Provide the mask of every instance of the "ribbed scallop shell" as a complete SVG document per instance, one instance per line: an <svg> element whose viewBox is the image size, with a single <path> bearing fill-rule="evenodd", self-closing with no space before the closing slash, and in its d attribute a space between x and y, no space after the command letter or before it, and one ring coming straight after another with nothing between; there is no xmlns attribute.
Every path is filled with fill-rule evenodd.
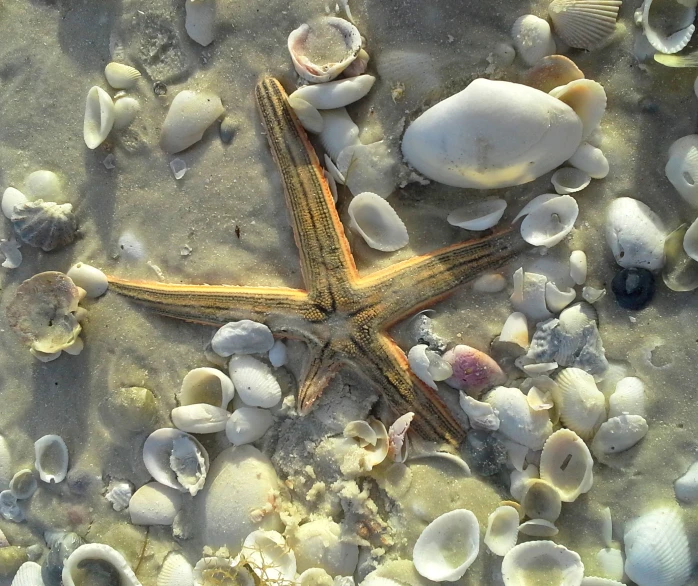
<svg viewBox="0 0 698 586"><path fill-rule="evenodd" d="M29 561L22 564L17 571L11 583L11 586L44 586L42 575L42 569L40 565L32 561Z"/></svg>
<svg viewBox="0 0 698 586"><path fill-rule="evenodd" d="M543 448L540 461L540 477L551 485L558 491L563 502L574 502L579 495L589 491L593 484L593 459L588 447L575 432L565 429L560 429L549 437Z"/></svg>
<svg viewBox="0 0 698 586"><path fill-rule="evenodd" d="M177 552L170 552L165 559L157 578L157 586L193 586L193 568L183 555Z"/></svg>
<svg viewBox="0 0 698 586"><path fill-rule="evenodd" d="M625 571L628 577L640 586L682 586L687 582L691 572L691 557L688 540L680 512L677 508L662 507L654 510L632 521L626 528L624 542L626 559L625 564Z"/></svg>
<svg viewBox="0 0 698 586"><path fill-rule="evenodd" d="M619 10L622 3L621 0L554 0L549 6L548 11L556 33L571 47L590 50L596 49L606 41L614 32Z"/></svg>
<svg viewBox="0 0 698 586"><path fill-rule="evenodd" d="M519 513L514 507L506 505L500 506L492 513L488 516L488 524L484 540L485 545L496 555L503 556L515 546L518 539Z"/></svg>
<svg viewBox="0 0 698 586"><path fill-rule="evenodd" d="M278 404L282 396L280 387L270 368L264 363L248 355L234 355L229 362L229 374L238 395L247 406L270 408Z"/></svg>
<svg viewBox="0 0 698 586"><path fill-rule="evenodd" d="M77 231L77 220L71 204L58 204L54 202L46 202L40 199L15 206L11 218L12 223L16 233L23 242L48 252L67 245L74 241Z"/></svg>
<svg viewBox="0 0 698 586"><path fill-rule="evenodd" d="M555 379L556 385L553 391L554 400L560 414L560 420L565 426L578 434L581 438L586 440L591 439L598 428L606 419L606 408L604 395L598 389L592 375L578 368L566 368L561 371Z"/></svg>
<svg viewBox="0 0 698 586"><path fill-rule="evenodd" d="M625 377L618 382L616 386L615 391L609 398L609 418L627 414L645 416L645 385L638 377Z"/></svg>
<svg viewBox="0 0 698 586"><path fill-rule="evenodd" d="M129 89L133 87L141 76L140 72L136 69L126 64L114 62L109 62L105 68L105 76L110 86L115 89Z"/></svg>

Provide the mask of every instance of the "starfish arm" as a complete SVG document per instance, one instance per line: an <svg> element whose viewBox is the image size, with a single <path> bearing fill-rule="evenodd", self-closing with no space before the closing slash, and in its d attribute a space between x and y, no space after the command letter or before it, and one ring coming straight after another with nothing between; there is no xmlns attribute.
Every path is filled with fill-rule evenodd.
<svg viewBox="0 0 698 586"><path fill-rule="evenodd" d="M333 283L344 285L349 277L358 276L346 237L316 154L296 116L288 102L286 94L279 82L272 78L263 78L256 87L256 98L273 156L281 175L296 243L300 253L303 277L310 293L317 296L329 291Z"/></svg>
<svg viewBox="0 0 698 586"><path fill-rule="evenodd" d="M463 242L403 261L361 279L358 288L363 294L365 307L369 308L376 317L376 326L388 327L410 314L447 296L456 288L486 271L496 269L528 247L516 232L509 230L480 239Z"/></svg>

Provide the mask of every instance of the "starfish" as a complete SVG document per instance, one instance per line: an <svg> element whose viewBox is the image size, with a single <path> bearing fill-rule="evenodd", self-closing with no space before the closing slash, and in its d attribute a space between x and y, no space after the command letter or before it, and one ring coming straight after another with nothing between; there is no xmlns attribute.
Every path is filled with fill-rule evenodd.
<svg viewBox="0 0 698 586"><path fill-rule="evenodd" d="M268 77L256 84L256 99L273 157L281 174L295 240L299 251L305 290L290 288L171 284L130 280L109 276L110 288L162 315L183 320L218 326L234 320L249 319L265 323L277 337L301 339L309 349L299 384L297 403L300 414L307 414L340 367L350 366L374 385L397 414L415 412L412 429L427 440L458 444L465 436L464 430L434 390L411 373L405 354L387 333L391 326L423 308L433 304L482 272L498 267L523 249L524 242L510 230L475 240L460 243L403 261L363 277L358 272L329 188L314 150L288 102L286 94L278 80Z"/></svg>

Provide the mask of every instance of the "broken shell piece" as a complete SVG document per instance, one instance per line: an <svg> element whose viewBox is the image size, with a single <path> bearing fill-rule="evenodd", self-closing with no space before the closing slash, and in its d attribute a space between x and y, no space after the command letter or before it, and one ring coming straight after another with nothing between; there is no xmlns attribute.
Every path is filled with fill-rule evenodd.
<svg viewBox="0 0 698 586"><path fill-rule="evenodd" d="M343 430L344 437L354 439L360 447L375 446L378 440L377 430L366 421L360 420L359 420L348 423Z"/></svg>
<svg viewBox="0 0 698 586"><path fill-rule="evenodd" d="M608 161L601 150L584 141L570 158L566 161L571 165L585 172L595 179L604 179L608 174L610 169Z"/></svg>
<svg viewBox="0 0 698 586"><path fill-rule="evenodd" d="M248 355L234 355L229 362L229 373L239 398L248 406L254 407L269 408L273 407L280 402L282 395L280 386L270 369L266 364Z"/></svg>
<svg viewBox="0 0 698 586"><path fill-rule="evenodd" d="M553 283L549 281L546 283L545 296L547 308L553 313L557 313L561 311L576 299L576 291L572 288L562 291Z"/></svg>
<svg viewBox="0 0 698 586"><path fill-rule="evenodd" d="M523 268L520 268L514 272L513 279L514 290L510 297L510 301L514 310L523 313L528 318L534 322L538 322L550 318L552 315L547 308L545 297L545 286L547 282L547 277L534 273L528 272L524 272Z"/></svg>
<svg viewBox="0 0 698 586"><path fill-rule="evenodd" d="M682 197L692 206L698 207L698 135L694 134L680 138L671 144L669 151L669 158L665 168L665 175Z"/></svg>
<svg viewBox="0 0 698 586"><path fill-rule="evenodd" d="M345 179L345 183L352 193L356 195L366 192L374 193L383 198L390 196L394 190L397 183L398 162L395 154L385 141L380 141L365 145L359 144L345 147L336 158L337 168Z"/></svg>
<svg viewBox="0 0 698 586"><path fill-rule="evenodd" d="M507 206L506 201L496 198L485 198L457 209L450 213L447 218L449 224L468 230L477 231L486 230L495 226L500 220Z"/></svg>
<svg viewBox="0 0 698 586"><path fill-rule="evenodd" d="M525 535L535 537L551 537L557 535L559 531L552 522L544 519L532 519L521 524L518 529L519 532Z"/></svg>
<svg viewBox="0 0 698 586"><path fill-rule="evenodd" d="M603 86L594 80L586 79L579 79L560 87L554 88L549 94L570 106L580 118L583 124L582 141L586 140L599 125L606 110L607 98Z"/></svg>
<svg viewBox="0 0 698 586"><path fill-rule="evenodd" d="M249 568L262 580L277 583L295 580L297 566L294 552L287 544L283 536L276 531L255 530L245 538L240 556L243 564Z"/></svg>
<svg viewBox="0 0 698 586"><path fill-rule="evenodd" d="M584 566L579 555L563 546L550 541L543 540L523 543L516 546L505 555L502 562L502 578L505 586L521 586L527 584L543 583L547 586L579 586L583 578Z"/></svg>
<svg viewBox="0 0 698 586"><path fill-rule="evenodd" d="M114 105L110 96L102 89L94 85L89 91L87 96L83 129L83 135L85 143L89 149L95 149L105 140L113 127L114 119Z"/></svg>
<svg viewBox="0 0 698 586"><path fill-rule="evenodd" d="M648 426L646 421L642 416L636 415L622 415L609 419L601 425L599 429L595 435L591 444L591 451L598 457L619 453L629 449L635 445L644 438L648 431Z"/></svg>
<svg viewBox="0 0 698 586"><path fill-rule="evenodd" d="M586 188L591 183L591 176L586 172L574 167L564 167L557 170L551 177L551 182L557 194L566 195L578 192Z"/></svg>
<svg viewBox="0 0 698 586"><path fill-rule="evenodd" d="M22 259L22 255L20 250L20 245L14 237L12 237L8 240L0 239L0 252L5 258L1 266L10 269L16 269L21 265Z"/></svg>
<svg viewBox="0 0 698 586"><path fill-rule="evenodd" d="M510 475L510 492L512 497L518 501L522 500L527 483L532 479L538 478L539 474L539 470L535 465L529 464L523 469L524 460L528 452L528 447L524 446L526 452L521 460L522 466L515 468ZM523 518L523 510L521 507L521 513L520 517Z"/></svg>
<svg viewBox="0 0 698 586"><path fill-rule="evenodd" d="M388 431L388 445L389 443L388 455L394 461L399 463L406 462L409 450L409 442L407 435L411 422L414 417L414 412L408 412L397 419L390 427Z"/></svg>
<svg viewBox="0 0 698 586"><path fill-rule="evenodd" d="M664 250L665 256L665 263L662 272L662 279L670 290L682 292L695 290L698 286L698 263L694 260L685 252L683 244L688 225L684 223L666 237Z"/></svg>
<svg viewBox="0 0 698 586"><path fill-rule="evenodd" d="M85 263L79 262L71 267L66 274L73 282L76 286L85 290L87 298L97 298L104 294L108 288L108 281L106 275L100 270L92 266Z"/></svg>
<svg viewBox="0 0 698 586"><path fill-rule="evenodd" d="M129 506L129 502L134 492L134 487L129 481L124 481L112 480L107 488L105 499L112 504L113 509L118 512L125 510Z"/></svg>
<svg viewBox="0 0 698 586"><path fill-rule="evenodd" d="M549 55L540 60L523 74L522 83L544 92L547 93L557 87L562 86L572 81L584 78L584 74L571 59L562 55Z"/></svg>
<svg viewBox="0 0 698 586"><path fill-rule="evenodd" d="M289 96L289 100L299 98L310 104L317 109L332 109L341 108L359 100L368 94L375 82L375 77L371 75L361 75L347 79L337 80L322 84L302 86Z"/></svg>
<svg viewBox="0 0 698 586"><path fill-rule="evenodd" d="M587 274L587 256L582 250L575 250L570 255L570 277L572 278L576 285L583 285L586 280Z"/></svg>
<svg viewBox="0 0 698 586"><path fill-rule="evenodd" d="M216 406L203 403L205 404L195 404L177 407L171 411L171 418L175 426L181 430L190 433L204 434L209 433L216 433L224 430L226 425L229 414L227 410Z"/></svg>
<svg viewBox="0 0 698 586"><path fill-rule="evenodd" d="M485 545L489 548L492 553L498 556L504 556L516 545L518 538L519 514L517 510L511 506L499 506L488 518L488 524L484 540Z"/></svg>
<svg viewBox="0 0 698 586"><path fill-rule="evenodd" d="M520 17L515 21L511 31L511 36L517 53L526 64L531 66L544 57L556 53L556 48L550 26L547 21L531 14L527 14Z"/></svg>
<svg viewBox="0 0 698 586"><path fill-rule="evenodd" d="M185 5L186 16L185 17L185 30L190 38L200 45L207 46L211 44L214 39L216 16L216 0L186 0Z"/></svg>
<svg viewBox="0 0 698 586"><path fill-rule="evenodd" d="M698 219L689 226L684 235L683 242L683 249L688 256L695 261L698 261Z"/></svg>
<svg viewBox="0 0 698 586"><path fill-rule="evenodd" d="M579 435L583 440L590 440L601 424L606 418L606 403L605 396L598 389L592 375L578 368L565 368L557 375L553 392L555 404L559 411L561 421L565 426Z"/></svg>
<svg viewBox="0 0 698 586"><path fill-rule="evenodd" d="M38 488L38 483L37 483L33 473L30 469L24 469L17 472L12 478L9 484L9 488L13 495L19 500L24 500L30 498Z"/></svg>
<svg viewBox="0 0 698 586"><path fill-rule="evenodd" d="M162 126L160 138L160 146L165 153L174 154L184 150L202 139L204 133L211 124L225 113L221 100L216 94L206 91L197 92L188 90L183 90L176 95L171 104Z"/></svg>
<svg viewBox="0 0 698 586"><path fill-rule="evenodd" d="M143 447L143 461L147 470L155 480L162 484L183 492L188 492L193 496L203 488L209 466L208 454L201 444L192 436L180 430L168 428L164 428L155 431L147 438Z"/></svg>
<svg viewBox="0 0 698 586"><path fill-rule="evenodd" d="M598 49L613 34L622 0L554 0L547 8L556 33L571 47L589 50Z"/></svg>
<svg viewBox="0 0 698 586"><path fill-rule="evenodd" d="M599 289L589 286L585 286L582 290L582 298L589 303L592 304L596 303L606 295L606 289Z"/></svg>
<svg viewBox="0 0 698 586"><path fill-rule="evenodd" d="M609 398L609 418L619 416L624 414L645 416L645 385L638 377L625 377L616 384L615 391Z"/></svg>
<svg viewBox="0 0 698 586"><path fill-rule="evenodd" d="M123 557L118 551L107 545L95 543L81 545L73 551L64 562L62 573L62 582L64 586L77 586L91 582L95 575L102 579L106 577L123 586L141 586L136 576Z"/></svg>
<svg viewBox="0 0 698 586"><path fill-rule="evenodd" d="M111 62L106 65L104 73L108 83L113 89L130 89L135 86L136 82L141 76L140 72L136 69L126 64L114 62Z"/></svg>
<svg viewBox="0 0 698 586"><path fill-rule="evenodd" d="M529 334L526 316L520 312L513 312L506 320L502 328L498 341L504 343L513 343L525 350L529 347Z"/></svg>
<svg viewBox="0 0 698 586"><path fill-rule="evenodd" d="M530 408L525 395L518 388L497 387L484 397L484 401L490 404L498 413L500 422L499 433L516 442L533 450L540 450L552 432L552 424L548 415L547 411L535 411Z"/></svg>
<svg viewBox="0 0 698 586"><path fill-rule="evenodd" d="M316 107L299 97L292 95L288 98L289 104L298 118L302 126L309 132L317 134L321 133L324 127L324 123L323 118Z"/></svg>
<svg viewBox="0 0 698 586"><path fill-rule="evenodd" d="M677 53L688 44L695 30L694 22L696 15L695 5L690 7L673 0L645 0L642 6L642 26L645 36L649 42L657 51L667 54Z"/></svg>
<svg viewBox="0 0 698 586"><path fill-rule="evenodd" d="M15 206L11 218L12 224L16 233L22 242L41 249L47 252L63 247L73 242L77 234L77 220L71 204L58 204L54 202L47 202L40 199Z"/></svg>
<svg viewBox="0 0 698 586"><path fill-rule="evenodd" d="M524 511L525 515L532 519L543 519L552 523L558 518L561 512L561 498L558 491L544 480L535 479L529 481L525 484L523 496L521 500L521 505Z"/></svg>
<svg viewBox="0 0 698 586"><path fill-rule="evenodd" d="M28 198L21 192L17 188L9 187L3 192L1 207L3 215L9 219L11 219L15 207L28 202Z"/></svg>
<svg viewBox="0 0 698 586"><path fill-rule="evenodd" d="M621 197L614 200L609 206L607 213L605 231L607 242L611 249L617 263L624 268L640 267L652 271L662 268L664 261L664 250L666 230L662 221L647 205L637 200L626 197Z"/></svg>
<svg viewBox="0 0 698 586"><path fill-rule="evenodd" d="M184 378L178 398L181 406L185 406L197 404L207 404L225 409L234 395L234 386L230 378L217 369L208 367L201 367L190 370Z"/></svg>
<svg viewBox="0 0 698 586"><path fill-rule="evenodd" d="M182 497L180 491L156 482L151 482L138 489L130 499L128 509L132 525L142 525L146 526L157 525L172 525L182 506Z"/></svg>
<svg viewBox="0 0 698 586"><path fill-rule="evenodd" d="M362 45L361 35L354 25L343 19L335 17L323 17L308 24L303 24L288 36L288 47L295 70L303 78L313 83L327 82L335 78L357 57Z"/></svg>
<svg viewBox="0 0 698 586"><path fill-rule="evenodd" d="M359 421L349 423L344 430L344 436L357 445L362 451L358 456L359 460L358 465L358 470L366 473L384 461L388 454L389 448L389 437L384 425L379 421L372 418L369 422Z"/></svg>
<svg viewBox="0 0 698 586"><path fill-rule="evenodd" d="M485 390L506 382L506 376L497 363L486 354L466 345L457 345L444 354L443 359L452 366L453 375L444 381L453 388L466 391L470 396L477 397Z"/></svg>
<svg viewBox="0 0 698 586"><path fill-rule="evenodd" d="M532 386L529 390L526 396L529 407L535 411L548 410L553 408L554 404L551 391L542 390L535 386Z"/></svg>
<svg viewBox="0 0 698 586"><path fill-rule="evenodd" d="M336 161L342 151L349 146L356 146L361 144L359 140L359 128L353 121L344 107L339 109L323 111L319 113L323 121L322 129L319 135L320 141L326 152L332 160ZM341 174L340 183L345 183L345 177Z"/></svg>
<svg viewBox="0 0 698 586"><path fill-rule="evenodd" d="M413 560L415 568L420 575L435 582L446 581L452 582L460 579L475 560L479 552L479 525L477 519L473 513L466 509L456 509L442 515L433 520L422 532L415 543L413 553ZM454 543L459 545L454 549Z"/></svg>
<svg viewBox="0 0 698 586"><path fill-rule="evenodd" d="M479 401L473 398L461 391L460 394L459 404L468 417L471 427L478 429L483 429L491 431L495 431L499 429L500 423L497 413L491 405L487 403Z"/></svg>
<svg viewBox="0 0 698 586"><path fill-rule="evenodd" d="M409 238L405 225L387 201L374 193L364 192L353 198L348 207L348 212L350 219L350 229L361 235L368 246L374 249L386 252L396 251L408 244Z"/></svg>
<svg viewBox="0 0 698 586"><path fill-rule="evenodd" d="M273 415L267 410L254 407L238 407L230 416L227 421L225 429L228 440L234 445L241 445L254 442L263 437L273 423Z"/></svg>
<svg viewBox="0 0 698 586"><path fill-rule="evenodd" d="M447 380L453 373L451 365L434 351L430 350L426 344L418 344L410 349L408 353L408 360L410 368L417 377L433 389L437 388L435 381Z"/></svg>
<svg viewBox="0 0 698 586"><path fill-rule="evenodd" d="M42 481L49 483L57 483L62 482L65 478L68 470L69 456L67 447L63 439L57 435L47 435L42 437L34 443L35 461L35 466Z"/></svg>
<svg viewBox="0 0 698 586"><path fill-rule="evenodd" d="M574 502L580 495L589 491L593 484L593 460L589 449L581 438L571 430L561 429L551 435L544 445L540 461L540 477L557 490L563 502Z"/></svg>

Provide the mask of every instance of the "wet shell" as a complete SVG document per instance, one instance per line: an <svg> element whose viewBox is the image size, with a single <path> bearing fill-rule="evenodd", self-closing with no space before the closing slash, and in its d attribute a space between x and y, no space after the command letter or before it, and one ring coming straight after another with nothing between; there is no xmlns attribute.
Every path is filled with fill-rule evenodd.
<svg viewBox="0 0 698 586"><path fill-rule="evenodd" d="M521 505L526 516L532 519L543 519L552 522L556 521L560 514L562 505L560 494L554 487L544 480L530 480L525 484L523 496L521 500Z"/></svg>
<svg viewBox="0 0 698 586"><path fill-rule="evenodd" d="M159 572L157 580L157 586L193 586L194 582L193 575L193 567L182 554L175 552L170 552L166 557Z"/></svg>
<svg viewBox="0 0 698 586"><path fill-rule="evenodd" d="M498 387L485 396L484 401L490 404L498 413L500 421L499 432L513 441L534 450L541 449L552 432L552 424L548 415L547 411L535 411L531 409L524 394L517 388Z"/></svg>
<svg viewBox="0 0 698 586"><path fill-rule="evenodd" d="M642 6L641 22L644 33L650 44L660 53L671 54L679 52L688 44L695 30L694 22L696 14L696 6L686 6L674 0L645 0Z"/></svg>
<svg viewBox="0 0 698 586"><path fill-rule="evenodd" d="M598 49L613 34L622 0L554 0L547 8L556 33L571 47L589 50Z"/></svg>
<svg viewBox="0 0 698 586"><path fill-rule="evenodd" d="M429 349L426 344L418 344L410 349L408 353L408 360L410 368L417 377L433 389L437 388L435 381L441 381L450 377L453 373L451 365L435 352Z"/></svg>
<svg viewBox="0 0 698 586"><path fill-rule="evenodd" d="M347 79L337 80L322 84L302 86L289 96L289 100L299 98L310 104L317 109L332 109L341 108L359 100L368 94L377 79L371 75L360 75Z"/></svg>
<svg viewBox="0 0 698 586"><path fill-rule="evenodd" d="M669 151L669 158L665 168L665 175L683 198L694 207L698 207L698 135L693 134L683 137L671 144Z"/></svg>
<svg viewBox="0 0 698 586"><path fill-rule="evenodd" d="M563 502L574 502L580 495L589 491L593 484L593 459L588 447L576 433L567 429L560 429L549 437L543 448L540 461L540 477L557 490Z"/></svg>
<svg viewBox="0 0 698 586"><path fill-rule="evenodd" d="M506 201L496 198L484 198L455 210L448 215L447 220L449 224L468 230L477 231L487 230L495 226L500 220L507 206Z"/></svg>
<svg viewBox="0 0 698 586"><path fill-rule="evenodd" d="M183 406L174 408L171 413L171 417L172 421L177 428L185 432L201 434L216 433L224 430L230 413L225 409L204 403Z"/></svg>
<svg viewBox="0 0 698 586"><path fill-rule="evenodd" d="M593 376L578 368L566 368L559 373L555 379L556 385L553 390L553 396L560 415L560 420L566 427L575 432L584 440L591 439L596 431L606 418L606 406L604 394L598 390Z"/></svg>
<svg viewBox="0 0 698 586"><path fill-rule="evenodd" d="M550 94L570 106L580 118L583 124L582 141L586 140L599 125L606 110L607 100L606 94L602 85L595 81L587 79L579 79L562 86L553 89Z"/></svg>
<svg viewBox="0 0 698 586"><path fill-rule="evenodd" d="M348 207L348 212L350 219L350 229L361 235L370 248L386 252L396 251L408 244L409 238L405 225L387 201L374 193L364 192L353 198Z"/></svg>
<svg viewBox="0 0 698 586"><path fill-rule="evenodd" d="M506 382L506 376L497 363L486 354L466 345L457 345L445 353L443 357L445 361L451 365L453 373L445 382L453 388L466 391L469 395L477 398L485 390Z"/></svg>
<svg viewBox="0 0 698 586"><path fill-rule="evenodd" d="M239 397L247 406L266 408L271 408L278 404L282 396L279 384L268 366L262 362L248 355L237 355L232 357L229 363L229 373Z"/></svg>
<svg viewBox="0 0 698 586"><path fill-rule="evenodd" d="M638 415L622 415L609 419L601 425L591 444L591 450L597 457L619 453L629 449L635 445L644 438L648 431L648 426L646 420L642 417Z"/></svg>
<svg viewBox="0 0 698 586"><path fill-rule="evenodd" d="M505 556L516 544L518 539L519 513L514 507L505 505L497 508L488 518L488 524L484 540L485 545L489 548L492 553L498 556Z"/></svg>
<svg viewBox="0 0 698 586"><path fill-rule="evenodd" d="M572 60L562 55L550 55L543 58L523 74L521 82L526 85L533 87L547 93L557 87L565 85L572 81L579 79L583 79L584 75Z"/></svg>
<svg viewBox="0 0 698 586"><path fill-rule="evenodd" d="M455 509L436 518L422 531L415 544L413 552L413 560L415 568L420 575L430 580L437 581L455 581L460 579L475 560L479 552L479 525L477 519L473 513L466 509Z"/></svg>
<svg viewBox="0 0 698 586"><path fill-rule="evenodd" d="M533 541L517 545L505 555L502 564L502 578L505 586L519 586L538 583L548 586L580 586L584 571L584 566L579 555L563 546L550 541Z"/></svg>
<svg viewBox="0 0 698 586"><path fill-rule="evenodd" d="M559 531L552 522L544 519L532 519L521 524L518 529L519 532L525 535L535 537L551 537L557 535Z"/></svg>
<svg viewBox="0 0 698 586"><path fill-rule="evenodd" d="M62 438L56 435L47 435L42 437L34 443L35 459L35 466L39 474L42 481L49 483L58 483L64 480L68 471L69 457L67 446Z"/></svg>
<svg viewBox="0 0 698 586"><path fill-rule="evenodd" d="M66 560L62 573L63 586L78 586L90 582L88 573L85 577L86 569L92 567L94 572L108 577L121 586L141 586L136 576L123 557L118 551L107 545L96 543L80 545Z"/></svg>
<svg viewBox="0 0 698 586"><path fill-rule="evenodd" d="M261 438L273 424L273 416L268 410L251 407L238 407L228 419L225 429L228 440L234 445L241 445L254 442Z"/></svg>
<svg viewBox="0 0 698 586"><path fill-rule="evenodd" d="M105 76L110 86L115 89L129 89L135 86L136 82L141 76L140 72L136 69L128 65L115 62L109 62L105 68Z"/></svg>
<svg viewBox="0 0 698 586"><path fill-rule="evenodd" d="M521 225L521 235L526 242L535 246L544 246L549 248L559 243L570 233L578 216L579 210L576 200L570 196L566 195L559 196L555 195L546 201L541 200L535 205L530 208Z"/></svg>
<svg viewBox="0 0 698 586"><path fill-rule="evenodd" d="M625 414L645 416L645 385L638 377L625 377L616 384L615 392L609 398L609 411L608 416L611 418Z"/></svg>
<svg viewBox="0 0 698 586"><path fill-rule="evenodd" d="M178 398L181 405L208 404L225 409L234 395L234 386L229 377L217 369L208 367L202 367L191 370L184 377Z"/></svg>
<svg viewBox="0 0 698 586"><path fill-rule="evenodd" d="M15 206L11 218L14 229L19 238L25 243L48 252L65 246L73 242L77 234L77 220L71 204L58 204L54 202L46 202L40 199Z"/></svg>
<svg viewBox="0 0 698 586"><path fill-rule="evenodd" d="M42 576L42 567L37 563L29 560L21 565L11 582L11 586L44 586L44 582Z"/></svg>
<svg viewBox="0 0 698 586"><path fill-rule="evenodd" d="M608 174L610 169L608 161L600 149L584 141L572 156L568 160L569 164L585 172L595 179L604 179Z"/></svg>
<svg viewBox="0 0 698 586"><path fill-rule="evenodd" d="M208 454L201 444L192 436L182 431L169 428L164 428L154 431L146 440L143 447L143 461L147 470L155 480L166 486L177 489L182 492L189 492L193 497L203 487L209 467L209 459Z"/></svg>
<svg viewBox="0 0 698 586"><path fill-rule="evenodd" d="M517 53L520 57L527 65L531 66L544 57L556 53L556 48L550 26L547 21L531 14L520 16L512 25L511 35Z"/></svg>
<svg viewBox="0 0 698 586"><path fill-rule="evenodd" d="M85 143L89 149L95 149L106 139L112 128L114 123L114 104L110 96L102 89L94 85L89 91L87 95L83 129L83 135Z"/></svg>
<svg viewBox="0 0 698 586"><path fill-rule="evenodd" d="M581 191L587 187L591 183L591 178L589 174L581 170L574 167L564 167L559 169L551 176L551 181L557 194L567 195Z"/></svg>

